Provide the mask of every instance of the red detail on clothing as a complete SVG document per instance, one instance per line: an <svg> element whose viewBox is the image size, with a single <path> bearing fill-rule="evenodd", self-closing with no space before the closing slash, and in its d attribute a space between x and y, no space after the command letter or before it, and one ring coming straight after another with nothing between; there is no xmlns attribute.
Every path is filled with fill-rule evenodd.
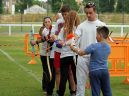
<svg viewBox="0 0 129 96"><path fill-rule="evenodd" d="M58 25L58 29L55 34L56 35L58 35L60 33L62 26L63 28L63 23L59 23Z"/></svg>
<svg viewBox="0 0 129 96"><path fill-rule="evenodd" d="M48 39L50 39L50 37L52 26L50 26L49 30Z"/></svg>
<svg viewBox="0 0 129 96"><path fill-rule="evenodd" d="M61 53L55 51L54 54L54 65L55 69L59 69L60 67L60 55Z"/></svg>
<svg viewBox="0 0 129 96"><path fill-rule="evenodd" d="M66 38L66 40L69 40L73 38L74 37L76 36L72 33L70 34L68 34Z"/></svg>

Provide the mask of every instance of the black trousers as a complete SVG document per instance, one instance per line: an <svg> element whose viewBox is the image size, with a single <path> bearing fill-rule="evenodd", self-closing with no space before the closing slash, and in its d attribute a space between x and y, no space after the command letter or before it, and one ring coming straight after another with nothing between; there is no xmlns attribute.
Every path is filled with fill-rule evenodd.
<svg viewBox="0 0 129 96"><path fill-rule="evenodd" d="M71 66L71 68L74 76L75 74L76 76L76 69L75 68L77 67L72 68L73 65L74 66L75 66L73 58L73 56L69 56L67 57L61 58L60 70L61 74L60 82L59 89L59 96L64 96L64 95L66 88L66 84L68 79L69 73L68 75L70 64ZM77 76L73 77L76 78L76 77ZM74 72L73 73L73 71L74 71Z"/></svg>
<svg viewBox="0 0 129 96"><path fill-rule="evenodd" d="M48 69L47 61L47 57L45 56L40 56L42 63L43 72L42 81L42 89L47 91L48 96L49 95L52 95L54 89L55 83L55 70L54 65L53 62L54 64L54 59L50 59L49 57L50 66L52 75L52 80L50 80L50 75Z"/></svg>

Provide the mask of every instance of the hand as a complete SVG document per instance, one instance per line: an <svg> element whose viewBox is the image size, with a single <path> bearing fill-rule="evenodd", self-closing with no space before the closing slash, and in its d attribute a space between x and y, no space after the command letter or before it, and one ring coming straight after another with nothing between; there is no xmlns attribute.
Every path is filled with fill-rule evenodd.
<svg viewBox="0 0 129 96"><path fill-rule="evenodd" d="M59 40L55 40L56 47L58 48L62 48L62 46L63 45L59 44Z"/></svg>
<svg viewBox="0 0 129 96"><path fill-rule="evenodd" d="M64 41L60 40L59 39L58 43L63 46L65 43Z"/></svg>
<svg viewBox="0 0 129 96"><path fill-rule="evenodd" d="M76 39L72 38L66 41L66 45L71 46L69 45L74 45L75 47L75 40Z"/></svg>
<svg viewBox="0 0 129 96"><path fill-rule="evenodd" d="M53 41L57 40L57 35L52 35L51 38Z"/></svg>
<svg viewBox="0 0 129 96"><path fill-rule="evenodd" d="M36 43L34 40L31 40L30 43L33 47Z"/></svg>
<svg viewBox="0 0 129 96"><path fill-rule="evenodd" d="M74 52L75 52L75 48L74 45L70 45L70 49Z"/></svg>
<svg viewBox="0 0 129 96"><path fill-rule="evenodd" d="M45 36L45 40L48 41L49 40L48 36Z"/></svg>

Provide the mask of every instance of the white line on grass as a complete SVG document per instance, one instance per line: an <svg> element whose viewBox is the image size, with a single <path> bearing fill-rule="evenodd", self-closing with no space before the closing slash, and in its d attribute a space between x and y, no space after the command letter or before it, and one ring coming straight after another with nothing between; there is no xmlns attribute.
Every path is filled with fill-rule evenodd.
<svg viewBox="0 0 129 96"><path fill-rule="evenodd" d="M13 62L18 66L24 71L34 78L34 79L40 83L41 83L41 80L39 79L38 78L32 71L33 70L30 70L23 66L19 63L14 60L16 59L14 59L6 52L1 49L0 50L9 60Z"/></svg>

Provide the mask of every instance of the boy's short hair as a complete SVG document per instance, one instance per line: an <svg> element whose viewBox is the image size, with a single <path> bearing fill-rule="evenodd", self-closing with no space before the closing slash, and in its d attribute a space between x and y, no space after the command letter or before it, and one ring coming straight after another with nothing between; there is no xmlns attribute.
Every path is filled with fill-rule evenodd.
<svg viewBox="0 0 129 96"><path fill-rule="evenodd" d="M107 39L109 34L109 30L108 27L104 26L100 26L98 27L97 28L97 33L102 34L102 35L104 39Z"/></svg>
<svg viewBox="0 0 129 96"><path fill-rule="evenodd" d="M61 13L68 12L71 10L69 5L63 5L60 11Z"/></svg>

